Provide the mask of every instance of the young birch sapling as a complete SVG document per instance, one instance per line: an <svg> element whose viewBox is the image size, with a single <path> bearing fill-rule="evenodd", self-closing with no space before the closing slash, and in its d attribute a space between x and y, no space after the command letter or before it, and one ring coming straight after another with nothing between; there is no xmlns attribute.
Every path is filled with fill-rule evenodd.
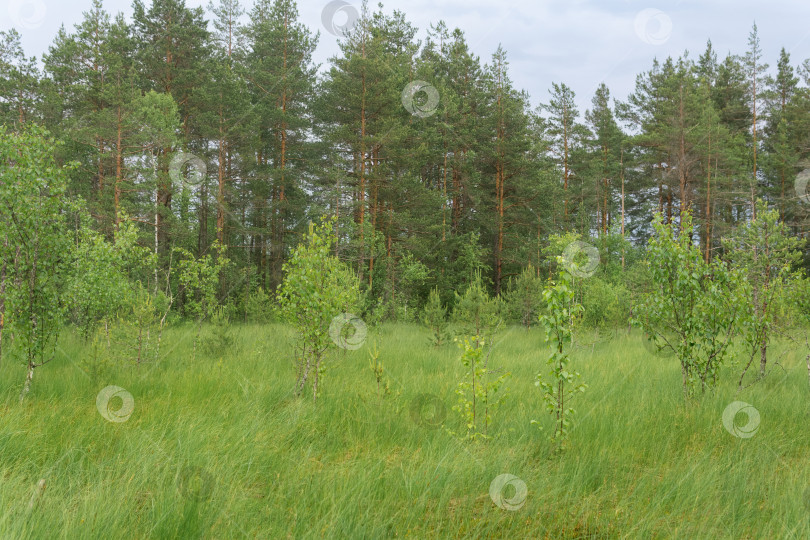
<svg viewBox="0 0 810 540"><path fill-rule="evenodd" d="M333 221L325 220L318 226L310 225L309 232L304 242L297 246L289 260L283 266L285 277L278 290L277 296L281 313L286 321L292 324L297 333L296 354L297 381L295 390L297 395L301 394L312 374L313 384L313 401L317 400L319 385L319 377L324 368L322 361L328 350L336 346L328 332L334 317L349 311L358 305L360 300L359 281L353 271L333 255L333 246L336 239L333 229Z"/></svg>
<svg viewBox="0 0 810 540"><path fill-rule="evenodd" d="M654 286L636 307L635 324L651 337L658 348L672 351L680 360L682 371L682 386L685 398L693 396L698 390L702 393L717 384L720 368L731 355L731 346L741 321L745 324L749 301L745 293L746 287L741 271L716 259L707 263L700 249L692 240L693 221L689 213L684 211L679 232L672 224L665 224L661 215L657 214L653 223L655 234L649 241L646 260Z"/></svg>
<svg viewBox="0 0 810 540"><path fill-rule="evenodd" d="M777 324L776 312L779 296L790 283L799 277L795 270L801 261L805 240L795 237L784 223L779 220L779 211L775 209L769 210L765 202L758 200L756 204L756 215L752 220L741 225L729 236L722 240L728 258L733 266L741 271L745 278L741 283L744 287L743 295L751 299L743 305L749 309L744 313L741 336L750 356L737 383L742 388L744 377L758 355L759 359L759 379L764 378L766 374L768 344Z"/></svg>
<svg viewBox="0 0 810 540"><path fill-rule="evenodd" d="M462 350L461 361L465 369L462 381L458 384L456 392L458 399L457 404L452 409L461 415L466 427L466 433L461 437L466 439L489 438L488 429L494 412L506 397L505 392L501 392L501 387L510 373L504 373L496 377L498 372L489 369L489 362L492 350L491 344L485 353L486 342L479 336L466 337L459 343Z"/></svg>
<svg viewBox="0 0 810 540"><path fill-rule="evenodd" d="M538 373L535 385L541 389L547 410L555 419L554 429L550 437L552 444L562 444L569 434L570 418L576 411L570 406L570 400L578 393L583 393L588 385L581 382L581 375L569 368L570 361L569 352L573 334L573 322L582 311L582 306L574 301L573 279L563 264L558 264L559 272L557 281L549 281L543 293L543 298L546 304L546 314L540 315L539 320L546 333L545 342L550 348L550 353L547 359L549 370L548 376L544 377L542 372ZM533 420L532 424L539 425L539 421ZM558 262L563 263L560 257Z"/></svg>
<svg viewBox="0 0 810 540"><path fill-rule="evenodd" d="M217 305L217 290L221 273L228 267L230 261L226 256L226 247L216 241L211 246L216 255L212 257L210 253L198 258L183 248L173 248L183 256L177 263L180 285L186 293L186 308L197 320L197 330L194 343L193 352L195 358L203 321L211 315Z"/></svg>

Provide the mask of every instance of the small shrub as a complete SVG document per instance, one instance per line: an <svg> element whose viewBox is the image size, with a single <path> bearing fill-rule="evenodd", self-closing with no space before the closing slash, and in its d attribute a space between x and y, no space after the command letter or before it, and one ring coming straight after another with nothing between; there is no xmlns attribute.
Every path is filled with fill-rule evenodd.
<svg viewBox="0 0 810 540"><path fill-rule="evenodd" d="M448 327L447 314L447 308L443 305L437 288L433 288L430 293L428 301L425 307L423 320L425 325L431 330L432 334L431 341L436 347L441 346L444 341L448 339L447 331Z"/></svg>
<svg viewBox="0 0 810 540"><path fill-rule="evenodd" d="M245 304L246 317L249 322L264 324L274 322L276 318L276 310L272 300L271 296L266 293L262 287L259 287L248 295Z"/></svg>
<svg viewBox="0 0 810 540"><path fill-rule="evenodd" d="M610 283L596 275L582 282L583 293L581 303L583 307L582 316L582 324L592 328L613 328L627 324L630 310L629 293L624 285Z"/></svg>
<svg viewBox="0 0 810 540"><path fill-rule="evenodd" d="M369 355L370 367L375 378L378 397L382 399L390 393L390 382L386 376L383 364L379 359L379 352L376 342L369 351Z"/></svg>
<svg viewBox="0 0 810 540"><path fill-rule="evenodd" d="M517 278L510 280L507 291L504 296L510 319L519 321L527 329L531 326L532 322L537 320L542 306L542 299L543 281L537 275L537 270L530 264L521 273Z"/></svg>
<svg viewBox="0 0 810 540"><path fill-rule="evenodd" d="M692 217L685 212L682 217L681 230L677 235L672 224L664 224L659 213L654 220L655 235L649 241L647 263L650 270L653 284L652 291L639 305L634 320L653 340L657 346L669 349L678 357L682 370L682 386L685 398L692 396L698 388L701 392L716 385L720 368L731 355L731 344L736 333L738 321L744 320L748 306L743 279L739 271L730 269L720 260L705 263L699 247L694 244L692 238ZM662 338L671 333L674 337L663 344Z"/></svg>
<svg viewBox="0 0 810 540"><path fill-rule="evenodd" d="M317 401L319 378L325 367L322 362L327 351L336 346L330 335L330 327L334 318L353 309L360 301L358 277L343 263L332 254L332 245L336 241L331 222L324 220L318 228L311 224L305 242L297 246L289 260L284 265L285 278L278 290L278 300L284 318L294 326L298 336L295 359L297 373L296 394L300 395L312 375L313 399Z"/></svg>
<svg viewBox="0 0 810 540"><path fill-rule="evenodd" d="M233 352L235 341L234 335L231 327L229 314L226 306L219 306L213 310L210 320L210 331L203 335L202 344L203 351L210 356L221 358L226 351Z"/></svg>
<svg viewBox="0 0 810 540"><path fill-rule="evenodd" d="M456 326L456 336L461 337L469 337L474 336L476 340L490 340L504 324L501 315L501 301L497 298L491 298L484 287L480 271L476 271L473 280L469 285L463 296L456 295L456 304L453 314L453 321Z"/></svg>
<svg viewBox="0 0 810 540"><path fill-rule="evenodd" d="M466 338L460 342L462 353L460 360L465 369L456 391L458 398L457 404L452 409L460 414L464 423L466 431L463 435L453 434L467 439L489 438L488 431L492 419L492 415L506 397L504 392L499 392L504 382L510 373L506 373L496 376L497 372L489 369L489 362L492 350L491 343L485 354L485 342L479 335L470 338Z"/></svg>

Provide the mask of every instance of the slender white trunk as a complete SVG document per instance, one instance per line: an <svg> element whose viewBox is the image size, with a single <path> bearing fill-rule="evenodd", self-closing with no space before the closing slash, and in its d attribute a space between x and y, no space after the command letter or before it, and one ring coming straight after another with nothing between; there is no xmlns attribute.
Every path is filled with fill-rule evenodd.
<svg viewBox="0 0 810 540"><path fill-rule="evenodd" d="M20 404L24 401L25 396L29 393L34 371L34 365L29 362L28 370L25 382L20 397Z"/></svg>

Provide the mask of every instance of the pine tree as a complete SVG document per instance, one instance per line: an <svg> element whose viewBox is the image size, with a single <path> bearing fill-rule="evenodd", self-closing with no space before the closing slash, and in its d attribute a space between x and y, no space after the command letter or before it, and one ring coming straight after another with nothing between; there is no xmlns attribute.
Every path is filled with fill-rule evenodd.
<svg viewBox="0 0 810 540"><path fill-rule="evenodd" d="M794 99L797 93L799 80L790 61L790 56L783 47L778 61L776 77L766 77L767 86L764 93L767 117L764 129L763 149L767 152L764 167L770 190L778 201L780 217L784 219L788 202L788 185L798 160L799 150L791 143L796 140L795 127L795 112Z"/></svg>
<svg viewBox="0 0 810 540"><path fill-rule="evenodd" d="M605 84L601 82L592 100L592 109L586 112L585 117L593 134L593 138L590 142L598 164L595 189L597 206L596 214L599 218L598 228L601 236L607 235L612 223L614 185L620 180L621 172L621 151L623 139L623 135L615 119L610 104L610 92Z"/></svg>
<svg viewBox="0 0 810 540"><path fill-rule="evenodd" d="M0 124L11 125L20 130L26 123L37 120L37 109L40 99L39 80L40 76L35 57L26 57L21 45L20 35L16 30L12 29L8 31L0 31Z"/></svg>
<svg viewBox="0 0 810 540"><path fill-rule="evenodd" d="M563 211L562 222L567 225L571 221L569 214L572 210L570 187L572 176L577 175L572 159L573 152L583 141L585 134L583 127L577 123L579 112L575 103L575 93L563 83L552 83L551 97L548 103L540 106L548 114L546 131L552 141L551 151L557 161L564 192Z"/></svg>
<svg viewBox="0 0 810 540"><path fill-rule="evenodd" d="M250 14L251 21L245 29L246 47L244 62L251 105L251 136L247 142L253 158L247 165L252 174L248 184L253 210L251 221L256 261L262 286L275 288L281 281L281 268L286 247L292 244L293 227L302 221L306 207L306 180L312 168L313 148L307 137L313 119L311 106L315 93L315 67L311 58L317 42L310 31L300 23L294 2L287 0L263 0L256 4Z"/></svg>
<svg viewBox="0 0 810 540"><path fill-rule="evenodd" d="M144 83L144 90L151 90L171 96L177 105L180 117L183 145L192 153L204 155L208 142L203 138L197 121L202 104L202 89L205 81L208 53L211 49L209 33L202 8L187 8L184 0L154 0L148 11L141 0L133 0L133 24L134 36L137 47L135 53L137 69ZM177 146L166 146L157 154L158 208L156 224L158 249L161 254L165 252L171 236L173 187L169 170L169 165Z"/></svg>
<svg viewBox="0 0 810 540"><path fill-rule="evenodd" d="M324 139L334 148L336 162L340 163L349 181L334 192L334 212L344 218L344 188L352 190L349 200L352 222L350 226L355 233L352 254L361 281L373 288L375 256L375 233L383 224L383 210L388 207L381 200L390 179L389 173L395 166L389 161L399 142L406 136L407 126L403 121L416 121L403 106L402 92L410 81L408 76L416 49L412 42L416 31L399 12L388 18L381 12L370 13L364 4L361 18L340 43L342 55L332 59L332 66L324 82L318 107L328 128ZM348 225L340 218L337 225L342 229Z"/></svg>
<svg viewBox="0 0 810 540"><path fill-rule="evenodd" d="M748 83L747 97L752 114L751 125L752 143L751 141L752 155L753 183L752 188L751 209L755 212L754 200L756 196L755 191L758 180L758 166L757 162L758 152L758 125L760 120L759 107L765 85L765 73L769 66L761 62L762 52L760 45L757 26L754 22L748 40L748 50L743 58L743 63Z"/></svg>
<svg viewBox="0 0 810 540"><path fill-rule="evenodd" d="M520 222L519 211L525 207L524 201L528 198L524 185L528 179L527 173L531 165L529 154L531 146L529 131L530 122L528 96L525 92L519 92L514 89L508 74L508 63L505 52L500 46L493 56L491 65L487 67L486 73L491 97L491 107L487 113L486 123L492 126L493 137L482 153L486 163L484 178L492 178L495 182L487 182L486 191L492 193L492 201L494 208L494 220L485 220L495 224L492 232L493 258L493 276L494 294L500 295L504 278L519 272L519 266L514 267L518 259L515 250L524 237L514 227Z"/></svg>

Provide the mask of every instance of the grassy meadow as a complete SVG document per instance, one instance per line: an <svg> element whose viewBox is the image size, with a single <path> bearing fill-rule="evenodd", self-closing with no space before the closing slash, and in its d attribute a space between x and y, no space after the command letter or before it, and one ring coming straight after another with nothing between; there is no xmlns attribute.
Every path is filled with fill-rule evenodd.
<svg viewBox="0 0 810 540"><path fill-rule="evenodd" d="M567 450L553 455L547 436L553 425L533 381L537 370L546 371L542 331L513 327L500 332L491 366L511 372L506 401L494 414L490 440L462 441L447 432L460 429L461 418L451 409L462 367L456 345L431 346L426 328L390 324L371 331L361 350L331 353L319 400L293 398L292 330L282 325L233 326L234 343L220 354L192 354L194 328L176 327L164 334L164 359L156 365L114 366L94 376L87 364L88 346L70 334L61 340L56 360L36 371L32 390L22 405L17 402L25 371L6 357L0 371L0 538L810 538L810 390L803 351L789 351L766 380L737 393L738 365L723 368L719 389L691 403L684 403L678 361L649 354L638 334L619 331L609 339L581 336L571 363L590 387L573 404L577 411ZM721 419L725 407L736 399L752 404L762 416L758 432L747 440L730 435ZM112 384L131 392L135 409L125 422L107 422L95 407L98 391ZM505 472L516 476L528 486L524 505L514 512L497 507L488 492L492 479ZM445 428L421 420L413 401L423 394L435 395L446 408ZM390 395L379 397L367 350L376 344L390 384ZM540 419L544 432L530 423Z"/></svg>

